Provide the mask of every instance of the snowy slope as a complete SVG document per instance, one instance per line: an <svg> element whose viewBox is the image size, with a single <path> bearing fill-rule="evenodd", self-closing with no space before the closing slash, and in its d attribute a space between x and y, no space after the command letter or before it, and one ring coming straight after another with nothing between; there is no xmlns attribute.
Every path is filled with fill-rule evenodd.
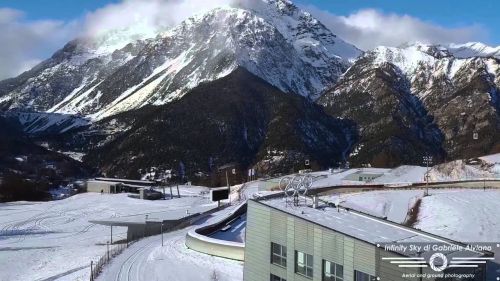
<svg viewBox="0 0 500 281"><path fill-rule="evenodd" d="M417 200L423 197L424 191L420 190L410 190L406 191L398 190L393 191L384 191L368 192L337 195L330 196L328 200L332 202L339 202L342 206L347 207L370 214L380 217L387 217L388 220L398 223L404 223L408 212L414 205Z"/></svg>
<svg viewBox="0 0 500 281"><path fill-rule="evenodd" d="M481 191L475 190L458 190L456 191L433 191L432 195L423 199L416 227L426 231L460 241L469 242L492 242L497 243L500 239L500 226L497 222L496 214L500 204L500 192L496 190Z"/></svg>
<svg viewBox="0 0 500 281"><path fill-rule="evenodd" d="M132 28L124 30L117 30L92 38L88 37L76 39L70 42L48 59L18 77L0 82L0 103L8 105L9 108L30 109L37 111L57 112L70 114L78 113L74 110L60 111L65 104L83 94L87 93L109 75L130 60L142 46L143 42L138 39L144 39L151 35Z"/></svg>
<svg viewBox="0 0 500 281"><path fill-rule="evenodd" d="M234 8L227 7L215 9L188 19L172 29L156 33L136 27L125 30L108 32L100 37L75 40L48 60L23 75L0 84L0 105L9 108L30 108L35 110L66 114L79 114L96 120L151 104L158 105L167 103L180 98L188 91L201 83L218 79L227 75L239 67L243 67L285 92L298 94L314 99L335 83L361 51L337 37L328 29L309 14L301 10L287 0L238 1Z"/></svg>
<svg viewBox="0 0 500 281"><path fill-rule="evenodd" d="M132 281L151 280L174 280L178 281L207 280L234 281L243 280L243 263L236 261L216 257L207 255L188 249L185 245L185 238L188 231L198 227L212 223L227 215L233 208L229 208L216 213L206 220L198 221L195 225L182 230L170 233L164 234L164 245L162 248L159 236L155 236L141 240L125 251L119 256L114 259L110 265L105 268L97 280L107 281L108 280L128 280Z"/></svg>
<svg viewBox="0 0 500 281"><path fill-rule="evenodd" d="M494 57L479 52L466 55L461 55L454 49L438 45L414 44L398 47L378 47L366 54L366 56L373 60L373 67L378 67L385 63L391 63L398 67L411 83L411 91L423 99L427 94L431 94L437 83L442 83L443 76L450 81L449 87L459 86L473 78L474 70L482 68L491 76L492 82L498 83L499 69L500 62Z"/></svg>
<svg viewBox="0 0 500 281"><path fill-rule="evenodd" d="M379 47L367 52L355 62L332 89L328 91L319 99L320 103L326 106L328 112L356 121L365 142L358 144L361 148L353 158L356 163L373 163L385 165L414 164L419 162L409 162L429 152L437 159L460 159L476 157L489 152L494 153L499 137L500 87L500 59L490 56L455 56L454 51L444 46L417 43L398 47ZM416 155L395 163L375 163L385 159L397 159L406 155L408 150ZM397 151L402 148L405 153L395 153L391 156L391 151Z"/></svg>
<svg viewBox="0 0 500 281"><path fill-rule="evenodd" d="M462 242L498 242L500 238L500 226L497 222L497 211L500 206L500 190L490 190L448 189L446 190L430 190L430 196L422 197L423 190L378 191L341 195L339 200L343 201L342 205L351 206L352 208L370 212L377 215L387 215L388 219L399 223L403 222L408 209L414 202L414 198L422 198L418 221L415 227L424 231ZM338 200L338 194L328 198L332 201Z"/></svg>
<svg viewBox="0 0 500 281"><path fill-rule="evenodd" d="M0 280L41 280L58 276L62 280L88 280L90 260L96 260L106 252L106 241L109 241L109 227L91 224L88 220L108 219L112 217L152 214L174 210L183 210L212 203L206 198L192 196L163 201L150 201L128 198L126 194L106 195L88 193L77 195L67 199L43 203L37 203L17 202L0 204L0 260L2 260L2 270L0 270ZM126 228L114 227L113 231L114 241L125 238Z"/></svg>
<svg viewBox="0 0 500 281"><path fill-rule="evenodd" d="M470 42L463 44L450 44L447 48L455 57L459 58L482 57L493 57L500 58L500 46L492 47L480 42Z"/></svg>
<svg viewBox="0 0 500 281"><path fill-rule="evenodd" d="M339 59L345 61L353 61L362 54L361 50L339 38L335 35L309 13L301 10L289 0L264 0L262 1L253 1L243 2L242 6L255 12L278 29L296 49L303 59L316 66L321 67L325 67L336 62L331 59Z"/></svg>

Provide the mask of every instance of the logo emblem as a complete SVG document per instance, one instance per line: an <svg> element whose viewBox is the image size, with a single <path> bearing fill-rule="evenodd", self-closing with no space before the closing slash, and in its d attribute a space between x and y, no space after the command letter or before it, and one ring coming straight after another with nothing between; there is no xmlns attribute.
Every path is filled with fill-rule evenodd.
<svg viewBox="0 0 500 281"><path fill-rule="evenodd" d="M432 270L436 271L437 272L441 272L447 268L448 264L448 260L444 254L440 253L435 253L430 257L429 262L429 264ZM442 262L437 265L436 264L437 260L439 263L439 259Z"/></svg>

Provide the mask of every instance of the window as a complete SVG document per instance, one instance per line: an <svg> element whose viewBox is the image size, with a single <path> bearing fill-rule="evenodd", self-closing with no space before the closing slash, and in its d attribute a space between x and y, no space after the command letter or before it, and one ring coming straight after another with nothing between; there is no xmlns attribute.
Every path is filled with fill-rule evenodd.
<svg viewBox="0 0 500 281"><path fill-rule="evenodd" d="M272 274L270 276L270 281L286 281L286 279L280 277Z"/></svg>
<svg viewBox="0 0 500 281"><path fill-rule="evenodd" d="M323 281L343 281L343 266L338 264L323 260Z"/></svg>
<svg viewBox="0 0 500 281"><path fill-rule="evenodd" d="M376 279L376 277L370 275L359 271L355 270L355 281L375 281Z"/></svg>
<svg viewBox="0 0 500 281"><path fill-rule="evenodd" d="M308 254L303 253L298 251L295 251L295 272L304 276L312 278L313 276L313 256Z"/></svg>
<svg viewBox="0 0 500 281"><path fill-rule="evenodd" d="M276 243L271 243L271 263L282 267L286 267L287 266L286 262L287 256L287 249L286 247Z"/></svg>

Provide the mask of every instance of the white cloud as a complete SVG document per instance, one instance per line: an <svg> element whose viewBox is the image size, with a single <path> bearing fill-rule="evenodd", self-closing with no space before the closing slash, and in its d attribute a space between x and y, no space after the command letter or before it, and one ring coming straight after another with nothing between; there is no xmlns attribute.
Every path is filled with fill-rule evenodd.
<svg viewBox="0 0 500 281"><path fill-rule="evenodd" d="M86 24L85 28L87 35L98 35L110 30L135 28L138 32L152 33L159 29L171 27L177 24L195 14L205 12L217 7L227 6L233 1L231 0L133 0L126 0L116 4L112 4L97 10L87 15L85 20ZM137 30L138 26L143 30Z"/></svg>
<svg viewBox="0 0 500 281"><path fill-rule="evenodd" d="M47 56L47 51L51 52L60 47L72 35L73 24L50 20L30 21L32 22L25 21L23 13L16 10L4 8L0 8L0 43L0 63L0 79L14 76L30 68L40 61L41 57Z"/></svg>
<svg viewBox="0 0 500 281"><path fill-rule="evenodd" d="M125 0L121 2L108 5L84 15L70 22L50 20L27 21L22 12L10 9L0 8L0 61L0 79L14 76L30 68L40 61L48 57L70 40L82 36L95 36L114 29L126 29L131 32L130 36L153 36L158 30L170 27L195 14L204 12L217 7L256 1L252 0ZM406 42L419 41L433 43L461 43L469 41L482 41L487 37L487 33L479 26L468 26L452 29L439 26L407 15L385 14L373 9L362 10L347 16L338 16L310 5L303 8L309 11L342 38L366 50L381 45L396 46Z"/></svg>
<svg viewBox="0 0 500 281"><path fill-rule="evenodd" d="M27 21L22 11L5 8L0 8L0 45L0 80L18 75L22 72L29 69L44 59L48 58L57 50L63 47L68 41L81 36L93 36L102 34L110 30L121 29L127 29L131 32L130 36L146 37L155 33L160 28L168 28L195 14L217 7L229 5L232 0L124 0L123 2L107 5L70 22L51 20Z"/></svg>
<svg viewBox="0 0 500 281"><path fill-rule="evenodd" d="M352 43L362 49L368 50L381 45L388 46L398 46L404 43L411 42L417 42L438 44L457 43L463 43L473 41L485 41L488 37L488 33L482 26L476 25L466 26L458 28L448 28L424 21L418 18L407 15L388 14L372 9L364 9L347 16L339 16L320 9L314 6L304 6L303 8L308 11L341 38Z"/></svg>

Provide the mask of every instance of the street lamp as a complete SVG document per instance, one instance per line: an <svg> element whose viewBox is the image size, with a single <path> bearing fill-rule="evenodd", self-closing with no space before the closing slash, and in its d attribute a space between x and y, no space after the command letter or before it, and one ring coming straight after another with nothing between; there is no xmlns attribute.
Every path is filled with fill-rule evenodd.
<svg viewBox="0 0 500 281"><path fill-rule="evenodd" d="M164 246L164 242L163 231L163 222L161 222L161 242L162 248Z"/></svg>
<svg viewBox="0 0 500 281"><path fill-rule="evenodd" d="M429 194L428 186L429 184L429 165L431 165L433 161L433 157L429 155L425 156L423 156L423 162L426 166L426 172L425 176L426 182L426 189L425 196L428 196Z"/></svg>

